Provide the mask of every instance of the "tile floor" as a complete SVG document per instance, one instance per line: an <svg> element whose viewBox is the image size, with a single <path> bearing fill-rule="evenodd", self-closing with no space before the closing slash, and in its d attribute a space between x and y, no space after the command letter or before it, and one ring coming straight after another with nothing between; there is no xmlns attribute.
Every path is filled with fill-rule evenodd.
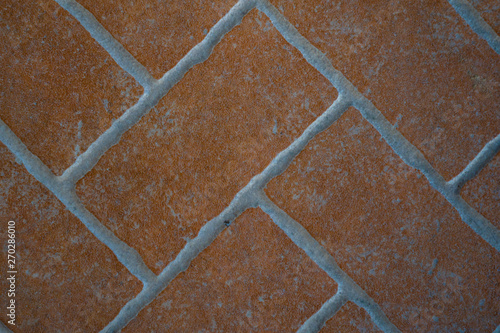
<svg viewBox="0 0 500 333"><path fill-rule="evenodd" d="M337 89L290 44L261 10L253 9L214 48L208 59L190 69L162 99L96 161L95 165L76 182L75 192L83 205L78 209L64 192L43 184L29 166L29 154L14 155L7 145L4 125L0 147L1 306L3 323L13 332L82 332L117 331L109 325L143 289L143 283L73 213L79 211L97 219L106 229L139 253L152 274L160 275L209 220L218 226L215 240L182 271L124 326L121 332L295 332L339 290L339 285L305 253L263 209L252 205L226 227L218 217L252 178L262 172L279 152L289 147L339 96ZM449 201L432 186L422 172L407 165L356 108L350 107L335 123L313 138L281 174L269 181L262 191L280 208L301 225L375 303L396 330L375 324L366 310L349 300L319 332L493 332L500 323L500 253L467 225ZM446 1L271 0L272 5L356 87L447 181L459 174L500 131L500 57ZM1 7L1 68L0 119L55 176L60 176L131 107L142 101L143 85L120 66L71 14L54 1L40 0L26 2L6 0ZM157 80L174 67L238 1L123 0L113 1L78 1ZM500 229L500 157L499 153L460 192L463 198L495 227ZM7 289L8 221L16 221L16 326L7 324ZM475 0L470 2L496 33L500 33L500 4L493 0Z"/></svg>

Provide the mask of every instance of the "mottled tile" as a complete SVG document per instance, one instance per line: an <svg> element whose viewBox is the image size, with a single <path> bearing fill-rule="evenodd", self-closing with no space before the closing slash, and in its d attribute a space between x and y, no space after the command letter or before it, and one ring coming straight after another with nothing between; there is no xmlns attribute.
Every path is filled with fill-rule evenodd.
<svg viewBox="0 0 500 333"><path fill-rule="evenodd" d="M454 209L438 192L431 188L426 179L399 158L357 111L351 109L326 131L317 136L282 175L271 181L267 188L267 193L273 201L303 225L335 257L339 264L381 307L393 323L405 332L413 327L412 316L423 311L433 313L440 318L437 322L427 320L428 327L439 331L455 330L461 327L471 330L493 327L500 319L493 299L500 297L498 285L500 255L465 224ZM477 304L485 299L482 311L478 311ZM430 306L434 304L439 307L439 311Z"/></svg>
<svg viewBox="0 0 500 333"><path fill-rule="evenodd" d="M159 78L170 69L197 44L201 42L210 29L226 14L237 1L235 0L212 1L194 0L190 1L140 0L99 1L81 0L80 3L93 14L106 29L138 60L150 70L154 77Z"/></svg>
<svg viewBox="0 0 500 333"><path fill-rule="evenodd" d="M290 145L316 117L329 107L336 95L332 86L294 50L288 45L265 17L254 10L216 48L207 61L189 71L180 83L172 89L154 109L122 137L120 143L110 149L91 172L77 185L78 193L96 216L122 239L139 251L149 266L157 273L176 256L188 238L194 238L201 226L221 212L250 180L267 166L278 152Z"/></svg>
<svg viewBox="0 0 500 333"><path fill-rule="evenodd" d="M39 1L27 2L10 2L0 11L0 45L4 51L0 55L0 83L3 87L0 93L0 117L35 155L39 157L55 174L60 174L75 161L77 157L109 127L113 121L138 99L142 90L134 80L116 64L104 50L99 46L76 20L54 2Z"/></svg>
<svg viewBox="0 0 500 333"><path fill-rule="evenodd" d="M465 184L461 192L462 197L473 207L493 224L498 228L500 228L500 155L496 155L490 162L477 176Z"/></svg>
<svg viewBox="0 0 500 333"><path fill-rule="evenodd" d="M111 251L95 238L81 222L64 208L62 204L42 185L26 172L23 166L17 164L13 156L4 146L0 144L0 225L0 241L2 252L2 269L0 273L1 307L6 308L8 284L6 279L7 241L7 222L13 219L16 223L16 264L17 268L16 281L16 326L7 325L15 332L95 332L102 328L117 315L120 309L141 290L142 284L121 265ZM2 315L2 321L7 322L6 316Z"/></svg>
<svg viewBox="0 0 500 333"><path fill-rule="evenodd" d="M475 156L487 142L496 136L500 127L500 114L497 110L500 99L500 59L487 43L476 35L446 0L435 1L430 7L426 1L399 2L360 1L356 0L333 3L327 0L309 1L294 1L274 0L274 4L283 8L284 15L295 25L302 34L324 53L341 72L367 97L380 109L387 119L397 127L406 138L420 149L435 168L448 180L460 172Z"/></svg>
<svg viewBox="0 0 500 333"><path fill-rule="evenodd" d="M336 284L259 209L249 209L233 222L202 254L193 261L189 269L180 275L146 308L122 331L127 332L147 331L204 332L294 332L336 292Z"/></svg>
<svg viewBox="0 0 500 333"><path fill-rule="evenodd" d="M360 333L383 332L375 326L367 312L353 303L347 302L336 314L335 316L330 319L320 331L320 333L332 333L336 332L349 333Z"/></svg>

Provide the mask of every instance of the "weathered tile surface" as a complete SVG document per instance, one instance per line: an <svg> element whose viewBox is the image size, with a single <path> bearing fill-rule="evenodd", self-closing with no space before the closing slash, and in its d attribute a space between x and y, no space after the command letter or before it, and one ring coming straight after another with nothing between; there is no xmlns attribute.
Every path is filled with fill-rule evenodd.
<svg viewBox="0 0 500 333"><path fill-rule="evenodd" d="M318 115L330 106L335 96L335 91L321 75L302 58L257 11L253 11L215 49L209 60L193 68L152 111L124 136L119 144L111 148L96 166L77 186L78 192L91 211L121 238L144 254L146 262L157 274L176 256L187 240L195 237L201 226L221 212L252 177L261 172L277 153L291 144Z"/></svg>
<svg viewBox="0 0 500 333"><path fill-rule="evenodd" d="M81 222L64 208L62 204L21 166L16 162L14 157L3 145L0 149L2 159L0 163L0 217L2 260L2 270L0 284L2 291L2 321L7 322L5 313L8 285L6 278L7 258L7 221L15 220L17 266L15 299L17 307L15 332L92 332L104 327L114 318L121 308L141 290L141 283L122 266L111 251L95 238Z"/></svg>
<svg viewBox="0 0 500 333"><path fill-rule="evenodd" d="M175 87L106 153L75 187L83 203L103 224L140 253L151 270L158 275L207 221L221 213L251 178L262 171L280 151L289 146L337 97L336 89L287 42L263 14L254 9L215 48L207 61L193 67ZM266 185L265 193L331 253L341 268L377 302L389 319L403 332L492 332L500 323L500 254L463 222L455 209L415 170L405 164L357 110L350 108L336 123L313 139L283 173ZM340 70L428 160L447 181L455 176L500 132L500 57L470 28L447 1L390 1L270 0L288 20ZM75 19L51 0L28 2L7 1L0 11L0 68L0 117L36 156L58 176L142 95L143 89L115 63ZM243 213L122 330L126 332L294 332L335 293L338 286L257 207ZM16 220L18 275L18 323L13 332L92 332L102 330L143 287L96 237L20 164L4 145L0 143L0 238L3 261L7 253L6 222ZM227 13L237 1L79 1L157 79L173 67ZM471 205L500 229L500 159L498 155L460 192ZM320 332L371 332L377 329L365 311L349 301ZM499 34L500 7L494 0L469 1ZM4 265L0 263L0 295L7 289Z"/></svg>

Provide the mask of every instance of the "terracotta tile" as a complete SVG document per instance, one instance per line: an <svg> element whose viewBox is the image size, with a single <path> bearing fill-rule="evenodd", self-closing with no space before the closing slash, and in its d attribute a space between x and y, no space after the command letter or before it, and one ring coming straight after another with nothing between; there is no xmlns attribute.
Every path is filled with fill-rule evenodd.
<svg viewBox="0 0 500 333"><path fill-rule="evenodd" d="M2 232L0 238L3 260L7 260L7 224L8 220L15 220L16 240L16 294L14 298L16 303L16 326L8 326L15 332L92 332L104 327L114 318L121 308L141 290L142 284L119 263L113 253L93 236L81 222L67 211L58 200L20 165L16 163L14 157L4 146L0 144L0 153L2 157L0 161L0 216ZM7 294L8 287L5 264L2 268L0 287ZM2 296L1 307L5 309L9 298Z"/></svg>
<svg viewBox="0 0 500 333"><path fill-rule="evenodd" d="M450 204L418 173L403 163L378 134L358 112L351 109L329 129L312 140L308 148L300 153L289 169L267 186L267 192L272 200L306 228L337 260L339 264L380 306L394 324L404 332L417 325L412 321L416 315L433 313L425 318L426 328L441 331L462 329L492 331L500 319L495 301L500 295L498 266L500 255L465 224ZM483 301L482 309L478 312L478 304ZM437 322L431 320L434 315L440 318Z"/></svg>
<svg viewBox="0 0 500 333"><path fill-rule="evenodd" d="M465 185L461 192L461 193L465 200L471 204L474 208L498 228L500 228L500 183L499 179L500 171L500 156L497 155L477 176Z"/></svg>
<svg viewBox="0 0 500 333"><path fill-rule="evenodd" d="M375 332L379 332L378 328L374 325L366 311L356 306L354 303L349 302L344 305L332 319L327 322L320 332L321 333L332 333L336 332L351 333L359 332L364 333Z"/></svg>
<svg viewBox="0 0 500 333"><path fill-rule="evenodd" d="M139 0L101 1L84 0L79 3L86 7L116 39L158 79L188 53L190 49L202 40L212 26L218 21L236 4L236 0L203 1L199 0L186 1Z"/></svg>
<svg viewBox="0 0 500 333"><path fill-rule="evenodd" d="M119 116L136 101L142 92L142 88L125 72L118 67L110 57L90 36L76 20L54 2L35 1L27 3L19 2L9 2L1 11L1 46L5 51L0 58L0 82L3 88L0 94L0 117L30 149L56 174L60 174L75 161L77 156L88 148L112 123Z"/></svg>
<svg viewBox="0 0 500 333"><path fill-rule="evenodd" d="M280 34L261 12L254 10L215 47L208 60L192 68L165 97L112 147L77 185L77 192L88 209L121 239L137 250L154 273L160 273L207 221L218 215L244 186L307 128L337 97L336 91ZM276 204L305 227L367 293L402 332L492 332L500 323L497 301L500 297L500 254L471 230L447 201L417 171L407 166L352 107L332 126L312 140L284 173L272 180L264 190ZM472 30L446 1L381 1L271 0L310 42L320 49L331 61L433 165L448 181L462 170L500 129L500 58ZM1 12L0 117L53 172L59 175L127 109L137 101L143 91L64 9L54 2L38 1L6 3ZM127 332L200 332L295 331L336 292L336 284L259 209L249 209L233 222L122 331ZM13 332L92 332L102 330L143 287L93 235L0 144L0 225L16 219L18 242L18 325ZM114 37L158 78L174 66L237 1L103 1L80 1ZM499 155L462 189L462 196L476 209L499 228ZM320 332L369 332L377 330L365 310L348 302ZM498 33L500 8L494 0L470 0ZM6 254L6 233L0 232L2 259ZM2 295L8 286L2 270L0 284Z"/></svg>
<svg viewBox="0 0 500 333"><path fill-rule="evenodd" d="M448 180L458 174L477 154L486 143L497 135L500 127L500 115L497 110L500 85L500 59L484 40L480 39L445 0L434 2L431 8L426 1L403 2L399 1L346 1L333 5L331 1L319 0L313 4L309 1L277 1L271 1L277 6L282 6L285 16L297 26L298 30L330 59L334 67L341 71L367 97L379 108L390 122L396 125L403 135L422 151L431 164Z"/></svg>
<svg viewBox="0 0 500 333"><path fill-rule="evenodd" d="M471 0L470 2L488 24L494 29L497 34L500 32L500 21L498 18L500 15L500 5L496 1L492 0Z"/></svg>
<svg viewBox="0 0 500 333"><path fill-rule="evenodd" d="M215 49L208 61L192 69L147 116L122 137L122 141L107 152L96 166L77 186L79 195L93 213L122 239L139 251L152 270L158 273L177 255L188 239L194 238L203 225L222 211L248 182L268 165L277 153L291 144L318 115L329 107L336 95L331 85L294 50L286 42L264 17L254 10Z"/></svg>
<svg viewBox="0 0 500 333"><path fill-rule="evenodd" d="M150 331L201 332L260 332L295 331L327 300L336 293L336 284L300 249L259 209L249 209L233 222L199 257L194 260L189 270L179 275L165 291L161 293L149 307L141 312L126 328L124 332ZM148 328L144 328L144 323L148 323Z"/></svg>

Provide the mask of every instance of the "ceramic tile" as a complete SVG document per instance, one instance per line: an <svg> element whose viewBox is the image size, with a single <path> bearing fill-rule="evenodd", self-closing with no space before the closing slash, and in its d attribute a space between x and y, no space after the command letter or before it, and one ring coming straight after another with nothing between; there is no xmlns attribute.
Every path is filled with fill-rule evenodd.
<svg viewBox="0 0 500 333"><path fill-rule="evenodd" d="M499 297L497 282L500 278L496 263L500 260L499 254L462 222L458 214L437 191L433 190L420 174L403 163L387 144L380 140L380 136L358 112L351 109L329 129L316 137L283 174L270 182L266 189L272 200L306 228L336 258L343 269L374 298L395 325L405 332L415 325L410 321L413 311L437 312L429 308L430 304L439 304L439 322L434 323L426 318L428 325L442 331L455 330L458 326L492 328L498 320L494 299ZM475 310L482 299L486 300L480 313Z"/></svg>
<svg viewBox="0 0 500 333"><path fill-rule="evenodd" d="M249 181L269 164L276 154L292 143L318 115L329 107L336 94L334 88L294 50L283 39L264 17L253 11L215 49L210 59L190 71L141 122L124 135L120 143L112 148L77 186L78 193L93 213L121 238L144 255L147 264L157 273L178 254L188 239L194 238L205 223L219 214Z"/></svg>
<svg viewBox="0 0 500 333"><path fill-rule="evenodd" d="M9 326L15 332L89 332L105 327L128 301L134 297L141 289L141 283L122 266L111 251L95 238L79 220L66 211L59 201L21 166L16 163L13 155L2 145L0 151L2 158L0 162L0 174L2 178L0 185L0 210L1 228L6 231L8 220L15 220L16 240L16 264L17 268L15 293L16 309L16 327ZM7 232L2 232L0 239L2 243L2 259L7 260ZM5 296L9 287L4 269L0 283ZM2 308L8 307L3 301L8 299L2 295ZM6 318L3 313L2 322Z"/></svg>
<svg viewBox="0 0 500 333"><path fill-rule="evenodd" d="M424 0L408 3L397 1L382 2L372 1L348 1L333 3L326 1L315 1L314 7L307 1L272 1L277 6L281 6L285 15L307 39L328 56L334 67L344 73L349 80L384 113L385 117L411 142L419 148L432 165L448 180L457 175L477 154L486 143L497 135L500 127L500 117L497 109L500 84L500 59L484 40L480 39L446 1L436 1L430 9Z"/></svg>
<svg viewBox="0 0 500 333"><path fill-rule="evenodd" d="M135 332L139 330L187 332L261 332L294 331L326 301L336 293L336 284L300 249L259 209L252 209L247 211L232 223L207 250L194 260L189 270L179 275L175 281L146 309L141 312L136 319L127 326L124 332ZM148 329L144 328L144 323L149 323Z"/></svg>
<svg viewBox="0 0 500 333"><path fill-rule="evenodd" d="M38 1L26 3L9 1L2 10L0 34L2 49L6 50L0 58L1 65L0 81L3 88L0 94L0 117L16 134L32 152L38 156L55 174L60 174L75 161L77 156L83 152L129 107L138 99L142 91L136 82L113 61L110 57L90 36L76 20L54 2Z"/></svg>
<svg viewBox="0 0 500 333"><path fill-rule="evenodd" d="M133 308L141 299L142 285L94 235L0 143L0 224L5 231L8 220L16 220L18 273L17 324L13 332L98 332L123 313L132 313L122 332L294 332L337 292L337 284L259 208L249 208L228 226L215 219L256 174L261 173L281 151L290 146L337 98L337 90L283 37L263 13L254 9L216 45L207 60L191 68L163 98L113 145L75 186L85 207L119 238L137 251L154 274L160 274L179 255L190 264L141 309ZM358 111L351 107L331 126L312 139L285 171L268 183L264 191L275 204L304 227L305 232L293 227L294 238L310 235L333 256L339 265L380 307L389 320L402 332L492 332L500 323L499 306L500 254L468 226L448 201L419 172L405 164ZM298 1L270 0L283 15L346 76L425 157L447 181L459 174L490 140L497 136L500 125L500 59L485 41L479 38L447 1ZM0 117L30 150L58 176L142 96L143 89L126 73L70 14L53 2L6 2L0 11L1 61ZM81 0L81 4L157 79L174 67L238 1L96 1ZM498 155L460 191L471 206L500 228ZM378 330L365 310L348 301L320 332L370 332ZM494 0L470 1L498 34L500 8ZM196 256L196 245L213 231L215 240ZM8 254L7 232L0 232L2 259ZM9 287L2 267L0 285L2 296ZM146 288L153 288L162 279L152 278ZM150 98L159 86L153 85L144 99Z"/></svg>

